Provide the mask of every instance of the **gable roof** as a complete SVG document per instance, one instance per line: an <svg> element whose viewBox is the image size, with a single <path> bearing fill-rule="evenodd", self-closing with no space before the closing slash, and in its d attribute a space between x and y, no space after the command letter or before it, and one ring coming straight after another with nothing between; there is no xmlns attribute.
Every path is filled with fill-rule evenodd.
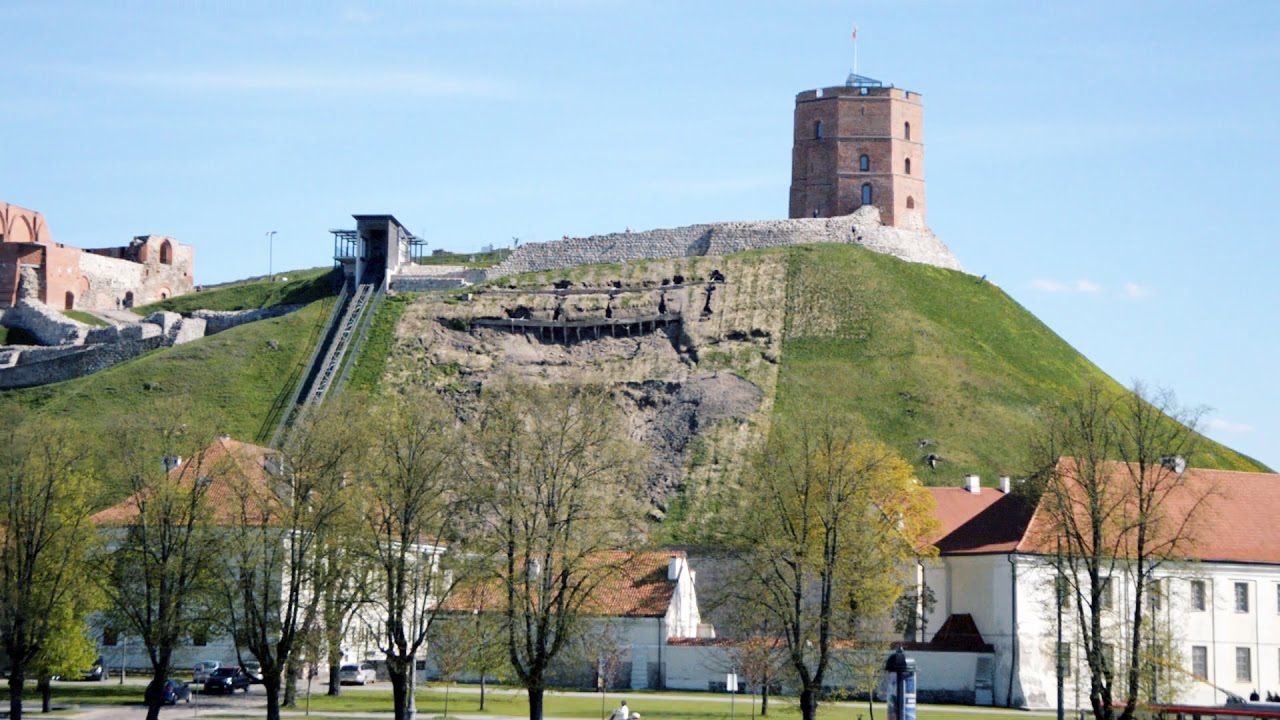
<svg viewBox="0 0 1280 720"><path fill-rule="evenodd" d="M1190 539L1188 560L1280 564L1280 534L1274 532L1274 525L1280 517L1280 474L1188 468L1165 500L1165 510L1172 517L1188 516L1194 511L1193 522L1187 529ZM1049 538L1053 535L1048 514L1038 507L1016 551L1043 554L1052 553ZM1127 473L1129 469L1121 462L1112 462L1107 465L1113 474ZM1065 459L1059 465L1070 467L1070 459Z"/></svg>
<svg viewBox="0 0 1280 720"><path fill-rule="evenodd" d="M1280 474L1187 468L1176 490L1170 493L1166 507L1172 516L1188 515L1199 500L1204 503L1195 510L1195 523L1190 529L1189 559L1205 561L1280 564L1280 534L1273 531L1274 524L1280 519ZM1018 496L983 487L977 495L957 487L930 487L941 529L934 542L942 556L999 553L1053 554L1053 531L1048 515L1042 506L1031 507ZM1107 463L1112 473L1129 472L1124 463ZM1058 466L1069 470L1073 461L1065 457Z"/></svg>
<svg viewBox="0 0 1280 720"><path fill-rule="evenodd" d="M206 476L210 482L206 496L215 523L225 524L235 521L241 496L246 491L266 491L272 481L272 473L267 462L276 452L264 447L238 441L224 435L218 438L204 449L198 456L184 461L169 472L169 477L181 484L191 484ZM135 493L122 501L91 516L90 520L98 526L119 527L133 522L139 515L139 494Z"/></svg>
<svg viewBox="0 0 1280 720"><path fill-rule="evenodd" d="M977 494L960 487L929 487L929 492L934 498L940 530L933 542L941 555L1004 553L1013 552L1023 538L1033 510L1022 498L991 488L981 488Z"/></svg>

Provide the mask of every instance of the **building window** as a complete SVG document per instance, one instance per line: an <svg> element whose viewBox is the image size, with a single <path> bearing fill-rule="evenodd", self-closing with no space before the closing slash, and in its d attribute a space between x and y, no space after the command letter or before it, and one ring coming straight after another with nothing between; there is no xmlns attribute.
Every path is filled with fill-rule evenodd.
<svg viewBox="0 0 1280 720"><path fill-rule="evenodd" d="M1067 577L1061 575L1057 575L1054 580L1056 599L1058 604L1063 607L1069 607L1071 598L1071 587Z"/></svg>
<svg viewBox="0 0 1280 720"><path fill-rule="evenodd" d="M873 196L872 185L869 183L863 183L861 191L861 201L863 205L868 205L873 203Z"/></svg>
<svg viewBox="0 0 1280 720"><path fill-rule="evenodd" d="M907 209L915 209L915 204L913 196L908 196L906 201L906 205Z"/></svg>
<svg viewBox="0 0 1280 720"><path fill-rule="evenodd" d="M859 171L866 172L870 170L870 160L868 154L862 154L859 159Z"/></svg>
<svg viewBox="0 0 1280 720"><path fill-rule="evenodd" d="M65 293L64 300L65 310L69 310L74 309L75 297L73 292L68 291Z"/></svg>
<svg viewBox="0 0 1280 720"><path fill-rule="evenodd" d="M203 647L208 645L208 629L205 627L199 627L194 629L193 629L191 637L192 645L198 647Z"/></svg>
<svg viewBox="0 0 1280 720"><path fill-rule="evenodd" d="M1251 649L1248 647L1237 647L1235 651L1236 659L1236 680L1239 682L1251 682L1252 676Z"/></svg>
<svg viewBox="0 0 1280 720"><path fill-rule="evenodd" d="M108 626L103 629L102 638L102 642L103 646L116 646L119 640L118 631L113 627Z"/></svg>
<svg viewBox="0 0 1280 720"><path fill-rule="evenodd" d="M814 127L814 137L817 139L823 139L823 125L821 121L816 121Z"/></svg>
<svg viewBox="0 0 1280 720"><path fill-rule="evenodd" d="M173 260L173 251L171 243L167 240L165 240L160 247L160 262L163 264L172 264Z"/></svg>
<svg viewBox="0 0 1280 720"><path fill-rule="evenodd" d="M1101 660L1103 664L1104 668L1109 668L1114 670L1114 646L1109 643L1101 643L1100 648Z"/></svg>
<svg viewBox="0 0 1280 720"><path fill-rule="evenodd" d="M1249 613L1249 601L1248 584L1244 582L1234 582L1235 611L1238 613Z"/></svg>
<svg viewBox="0 0 1280 720"><path fill-rule="evenodd" d="M1190 584L1190 599L1192 609L1196 611L1202 611L1206 610L1206 588L1205 581L1201 580L1192 580Z"/></svg>
<svg viewBox="0 0 1280 720"><path fill-rule="evenodd" d="M1208 676L1208 668L1207 647L1197 645L1191 647L1191 658L1192 672L1193 676L1201 680L1207 680Z"/></svg>
<svg viewBox="0 0 1280 720"><path fill-rule="evenodd" d="M1061 670L1061 676L1065 678L1071 677L1072 672L1071 651L1071 647L1070 643L1057 643L1057 660L1058 666Z"/></svg>
<svg viewBox="0 0 1280 720"><path fill-rule="evenodd" d="M1113 606L1113 597L1114 593L1111 578L1102 579L1100 591L1100 598L1099 602L1102 610L1111 610Z"/></svg>
<svg viewBox="0 0 1280 720"><path fill-rule="evenodd" d="M904 172L907 176L911 174L911 159L907 157L904 161Z"/></svg>
<svg viewBox="0 0 1280 720"><path fill-rule="evenodd" d="M911 139L911 127L909 122L904 122L904 137L907 141Z"/></svg>
<svg viewBox="0 0 1280 720"><path fill-rule="evenodd" d="M1163 600L1163 588L1160 580L1152 580L1148 587L1148 598L1151 611L1157 611L1161 609Z"/></svg>
<svg viewBox="0 0 1280 720"><path fill-rule="evenodd" d="M1277 608L1277 613L1280 613L1280 584L1277 584L1276 588L1277 592L1276 594Z"/></svg>

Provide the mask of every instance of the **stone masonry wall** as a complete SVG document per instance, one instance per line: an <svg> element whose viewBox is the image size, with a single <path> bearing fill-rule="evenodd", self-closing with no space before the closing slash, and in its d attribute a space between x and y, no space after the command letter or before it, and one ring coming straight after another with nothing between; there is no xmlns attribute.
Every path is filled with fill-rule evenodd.
<svg viewBox="0 0 1280 720"><path fill-rule="evenodd" d="M488 271L487 277L492 279L521 273L564 268L587 264L615 263L640 260L709 255L722 255L751 249L814 243L840 243L861 245L871 250L909 261L962 271L960 263L945 245L927 228L917 230L885 226L880 223L879 210L872 206L864 206L852 214L839 217L714 223L627 233L620 233L522 245L504 261Z"/></svg>
<svg viewBox="0 0 1280 720"><path fill-rule="evenodd" d="M11 367L0 370L0 389L9 389L42 385L88 375L168 344L170 340L161 334L149 338L81 346L77 350L39 362Z"/></svg>

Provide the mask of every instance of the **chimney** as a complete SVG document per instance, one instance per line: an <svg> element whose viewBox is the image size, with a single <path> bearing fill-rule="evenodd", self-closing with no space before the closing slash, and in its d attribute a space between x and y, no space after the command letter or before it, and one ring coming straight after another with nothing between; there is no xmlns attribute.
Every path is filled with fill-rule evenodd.
<svg viewBox="0 0 1280 720"><path fill-rule="evenodd" d="M1011 493L1011 480L1010 476L999 476L999 486L1002 493L1007 494Z"/></svg>
<svg viewBox="0 0 1280 720"><path fill-rule="evenodd" d="M531 558L526 568L528 579L531 581L538 579L541 573L541 564L538 558Z"/></svg>
<svg viewBox="0 0 1280 720"><path fill-rule="evenodd" d="M964 479L964 489L968 492L974 494L980 494L981 489L980 480L980 476L976 475L966 475Z"/></svg>
<svg viewBox="0 0 1280 720"><path fill-rule="evenodd" d="M220 441L227 441L231 439L231 437L229 433L224 432L220 433L218 437Z"/></svg>
<svg viewBox="0 0 1280 720"><path fill-rule="evenodd" d="M1185 457L1180 455L1169 455L1162 456L1160 462L1163 467L1180 475L1186 470L1187 464Z"/></svg>
<svg viewBox="0 0 1280 720"><path fill-rule="evenodd" d="M668 581L676 581L679 579L683 564L684 564L684 559L677 555L672 555L669 560L668 569Z"/></svg>
<svg viewBox="0 0 1280 720"><path fill-rule="evenodd" d="M181 466L182 462L182 458L180 456L172 455L166 455L162 457L162 461L165 471L169 472Z"/></svg>

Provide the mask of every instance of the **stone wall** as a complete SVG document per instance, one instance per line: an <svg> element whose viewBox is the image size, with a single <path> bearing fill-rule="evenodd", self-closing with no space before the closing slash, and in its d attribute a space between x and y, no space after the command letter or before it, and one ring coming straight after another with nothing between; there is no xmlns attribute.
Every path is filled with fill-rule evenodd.
<svg viewBox="0 0 1280 720"><path fill-rule="evenodd" d="M149 338L81 346L75 350L38 362L18 365L0 370L0 390L41 385L77 378L104 369L152 350L168 345L170 340L160 334Z"/></svg>
<svg viewBox="0 0 1280 720"><path fill-rule="evenodd" d="M203 320L205 325L204 335L212 335L242 324L276 317L291 313L303 307L303 305L278 305L267 308L243 310L239 311L220 311L199 309L191 313L191 318Z"/></svg>
<svg viewBox="0 0 1280 720"><path fill-rule="evenodd" d="M84 343L91 330L90 326L71 319L62 313L42 303L23 299L15 307L4 309L0 314L0 324L9 327L21 328L30 334L43 345L76 345Z"/></svg>
<svg viewBox="0 0 1280 720"><path fill-rule="evenodd" d="M825 218L730 222L604 235L521 245L504 261L487 272L487 278L497 278L527 272L566 268L580 265L610 263L689 256L722 255L751 249L811 243L840 243L861 245L871 250L910 261L956 270L963 269L950 250L929 230L890 227L880 224L878 208L865 206L851 215Z"/></svg>

